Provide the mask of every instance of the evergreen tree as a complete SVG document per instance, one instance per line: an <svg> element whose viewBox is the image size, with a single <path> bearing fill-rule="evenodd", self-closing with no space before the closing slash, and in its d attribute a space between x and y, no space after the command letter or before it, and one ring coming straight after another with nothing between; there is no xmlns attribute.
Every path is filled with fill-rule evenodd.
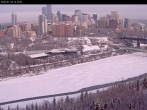
<svg viewBox="0 0 147 110"><path fill-rule="evenodd" d="M28 110L29 110L29 108L27 104L25 109Z"/></svg>
<svg viewBox="0 0 147 110"><path fill-rule="evenodd" d="M8 110L11 110L9 106L8 105Z"/></svg>
<svg viewBox="0 0 147 110"><path fill-rule="evenodd" d="M34 110L34 106L32 102L31 106L31 110Z"/></svg>
<svg viewBox="0 0 147 110"><path fill-rule="evenodd" d="M56 105L56 100L54 96L53 103L54 108Z"/></svg>
<svg viewBox="0 0 147 110"><path fill-rule="evenodd" d="M39 110L39 108L36 102L35 109L35 110Z"/></svg>
<svg viewBox="0 0 147 110"><path fill-rule="evenodd" d="M139 86L139 80L137 80L136 87L137 91L139 91L140 87L139 89L140 84Z"/></svg>
<svg viewBox="0 0 147 110"><path fill-rule="evenodd" d="M17 104L16 110L19 110L19 106Z"/></svg>
<svg viewBox="0 0 147 110"><path fill-rule="evenodd" d="M81 91L80 99L83 103L84 100L83 91Z"/></svg>
<svg viewBox="0 0 147 110"><path fill-rule="evenodd" d="M143 87L146 88L147 88L147 83L146 76L143 81Z"/></svg>
<svg viewBox="0 0 147 110"><path fill-rule="evenodd" d="M68 106L70 104L70 100L68 94L65 99L65 102Z"/></svg>

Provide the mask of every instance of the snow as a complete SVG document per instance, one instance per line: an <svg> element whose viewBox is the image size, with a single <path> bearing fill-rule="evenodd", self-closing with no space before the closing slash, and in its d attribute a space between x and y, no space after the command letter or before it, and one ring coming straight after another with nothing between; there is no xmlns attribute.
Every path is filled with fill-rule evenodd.
<svg viewBox="0 0 147 110"><path fill-rule="evenodd" d="M100 48L103 50L107 50L108 49L108 45L102 45L105 46Z"/></svg>
<svg viewBox="0 0 147 110"><path fill-rule="evenodd" d="M33 43L36 39L36 37L30 37L30 39Z"/></svg>
<svg viewBox="0 0 147 110"><path fill-rule="evenodd" d="M40 54L34 54L28 56L31 58L35 58L47 56L47 54L43 53L38 53Z"/></svg>
<svg viewBox="0 0 147 110"><path fill-rule="evenodd" d="M147 44L142 44L141 42L140 47L143 48L147 47Z"/></svg>
<svg viewBox="0 0 147 110"><path fill-rule="evenodd" d="M7 52L0 52L0 55L3 55L4 56L8 54Z"/></svg>
<svg viewBox="0 0 147 110"><path fill-rule="evenodd" d="M16 108L18 104L20 106L18 107L24 108L27 106L25 105L36 104L37 103L38 104L42 103L46 101L51 102L53 101L54 97L50 97L52 98L47 98L32 100L28 101L20 102L9 104L4 105L0 106L4 109L7 109L8 107L8 106L14 109L15 108ZM80 96L80 93L72 95L67 95L71 98L75 98L76 96L76 98ZM57 96L59 97L55 97L56 101L61 100L59 99L64 99L67 97L65 96ZM97 91L91 91L93 92L89 91L92 93L92 92L94 93Z"/></svg>
<svg viewBox="0 0 147 110"><path fill-rule="evenodd" d="M11 49L14 48L14 43L11 43L10 45Z"/></svg>
<svg viewBox="0 0 147 110"><path fill-rule="evenodd" d="M56 53L66 52L64 50L58 49L53 49L49 52Z"/></svg>
<svg viewBox="0 0 147 110"><path fill-rule="evenodd" d="M26 51L26 54L30 55L35 54L44 53L48 50L36 50L34 51Z"/></svg>
<svg viewBox="0 0 147 110"><path fill-rule="evenodd" d="M88 37L83 37L82 39L86 41L88 43L86 44L91 44L91 42Z"/></svg>
<svg viewBox="0 0 147 110"><path fill-rule="evenodd" d="M46 101L51 102L53 102L54 97L49 97L51 98L47 98L32 100L28 101L20 102L9 104L4 105L0 106L4 109L7 109L8 107L8 106L14 109L18 106L17 105L22 108L25 108L26 106L27 105L34 104L38 103L36 104L41 104ZM71 98L76 98L80 96L82 94L80 93L76 93L78 94L67 95ZM64 99L67 97L65 96L57 96L59 97L55 97L56 101L61 100L59 99ZM107 89L110 87L106 87L104 88L98 89L99 92L100 91L102 91ZM96 90L91 90L93 91L86 91L89 93L95 93L98 91Z"/></svg>
<svg viewBox="0 0 147 110"><path fill-rule="evenodd" d="M128 78L140 75L147 72L147 67L146 69L147 62L147 58L144 53L136 53L132 54L128 54L111 57L99 60L71 66L48 71L46 74L36 75L38 76L26 77L20 77L9 80L3 81L0 82L0 102L3 102L25 98L32 97L62 93L75 91L80 89L86 87L97 85L118 81L124 79L124 80Z"/></svg>
<svg viewBox="0 0 147 110"><path fill-rule="evenodd" d="M101 41L108 41L108 37L102 37L98 38L95 38Z"/></svg>
<svg viewBox="0 0 147 110"><path fill-rule="evenodd" d="M97 45L89 45L91 46L87 45L83 45L83 52L95 50L100 50L99 46Z"/></svg>

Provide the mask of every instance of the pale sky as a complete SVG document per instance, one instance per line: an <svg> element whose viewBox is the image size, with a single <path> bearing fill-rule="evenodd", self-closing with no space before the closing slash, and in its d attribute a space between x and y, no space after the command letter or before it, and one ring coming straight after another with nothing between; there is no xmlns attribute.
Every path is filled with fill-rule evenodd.
<svg viewBox="0 0 147 110"><path fill-rule="evenodd" d="M147 5L126 5L128 4L120 5L121 4L113 5L101 5L103 4L97 5L99 4L93 5L85 5L80 4L72 5L68 4L64 5L59 5L56 4L52 5L53 11L53 13L56 13L58 10L62 12L60 13L74 14L74 10L76 10L78 9L85 13L91 14L93 13L97 13L98 15L98 17L104 16L111 13L111 11L118 11L120 15L120 18L124 18L137 19L147 19ZM18 21L37 21L38 19L38 15L41 14L42 10L41 8L46 5L32 5L27 4L25 5L0 5L0 23L7 22L11 22L11 13L16 13L18 18Z"/></svg>

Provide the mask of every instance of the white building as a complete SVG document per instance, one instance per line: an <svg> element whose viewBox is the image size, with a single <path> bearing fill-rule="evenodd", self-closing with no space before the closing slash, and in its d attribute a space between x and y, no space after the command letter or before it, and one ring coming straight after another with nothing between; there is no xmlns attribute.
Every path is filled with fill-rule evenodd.
<svg viewBox="0 0 147 110"><path fill-rule="evenodd" d="M47 34L47 17L44 15L39 15L39 33L40 35L44 35Z"/></svg>
<svg viewBox="0 0 147 110"><path fill-rule="evenodd" d="M11 28L7 29L6 33L8 37L20 38L21 36L21 30L19 26L15 25L14 24Z"/></svg>

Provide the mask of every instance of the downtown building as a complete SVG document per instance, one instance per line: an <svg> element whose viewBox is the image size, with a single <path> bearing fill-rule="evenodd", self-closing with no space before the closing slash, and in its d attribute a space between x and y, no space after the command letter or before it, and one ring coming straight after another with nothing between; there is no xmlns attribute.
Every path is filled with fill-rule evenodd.
<svg viewBox="0 0 147 110"><path fill-rule="evenodd" d="M110 29L114 29L118 28L118 21L114 19L110 19L112 20L109 20L109 27Z"/></svg>
<svg viewBox="0 0 147 110"><path fill-rule="evenodd" d="M47 15L47 8L46 7L42 7L42 13L43 15Z"/></svg>
<svg viewBox="0 0 147 110"><path fill-rule="evenodd" d="M98 28L107 28L107 20L105 16L102 17L101 16L99 20L96 20L96 24Z"/></svg>
<svg viewBox="0 0 147 110"><path fill-rule="evenodd" d="M48 14L46 14L48 22L52 22L52 5L50 4L48 4L46 8L46 13Z"/></svg>
<svg viewBox="0 0 147 110"><path fill-rule="evenodd" d="M5 37L6 33L5 34L5 30L1 30L0 33L0 37Z"/></svg>
<svg viewBox="0 0 147 110"><path fill-rule="evenodd" d="M45 15L47 17L47 21L51 23L53 21L53 17L52 13L53 15L52 10L52 6L53 5L49 4L45 7L42 7L42 15Z"/></svg>
<svg viewBox="0 0 147 110"><path fill-rule="evenodd" d="M75 10L75 14L74 15L78 16L78 21L81 22L83 21L83 13L79 10Z"/></svg>
<svg viewBox="0 0 147 110"><path fill-rule="evenodd" d="M53 25L52 29L52 33L54 37L72 37L74 34L74 26L70 24L66 23L60 23Z"/></svg>
<svg viewBox="0 0 147 110"><path fill-rule="evenodd" d="M39 24L37 23L33 23L32 26L32 31L36 31L35 32L37 36L40 34L39 31L40 27L39 29Z"/></svg>
<svg viewBox="0 0 147 110"><path fill-rule="evenodd" d="M25 23L19 24L19 28L20 27L22 32L27 31L31 31L32 29L32 24L27 22Z"/></svg>
<svg viewBox="0 0 147 110"><path fill-rule="evenodd" d="M19 26L15 25L13 25L13 26L7 29L6 30L6 36L9 37L17 38L21 38L21 28Z"/></svg>
<svg viewBox="0 0 147 110"><path fill-rule="evenodd" d="M60 11L57 11L58 21L61 22L62 20L62 15Z"/></svg>
<svg viewBox="0 0 147 110"><path fill-rule="evenodd" d="M124 18L124 28L127 29L129 28L129 19L128 18Z"/></svg>
<svg viewBox="0 0 147 110"><path fill-rule="evenodd" d="M45 35L47 35L47 24L48 26L47 21L47 17L44 15L39 15L38 23L39 25L39 34L40 36Z"/></svg>
<svg viewBox="0 0 147 110"><path fill-rule="evenodd" d="M122 29L120 30L124 29L124 20L123 19L119 19L119 29Z"/></svg>
<svg viewBox="0 0 147 110"><path fill-rule="evenodd" d="M22 33L24 34L23 35L26 37L36 37L36 32L34 31L26 31Z"/></svg>
<svg viewBox="0 0 147 110"><path fill-rule="evenodd" d="M111 19L117 20L118 23L119 21L119 16L118 11L112 11L111 14Z"/></svg>
<svg viewBox="0 0 147 110"><path fill-rule="evenodd" d="M96 20L98 19L97 14L95 12L93 15L93 19Z"/></svg>
<svg viewBox="0 0 147 110"><path fill-rule="evenodd" d="M16 25L17 21L17 15L13 13L11 15L11 21L12 25Z"/></svg>

